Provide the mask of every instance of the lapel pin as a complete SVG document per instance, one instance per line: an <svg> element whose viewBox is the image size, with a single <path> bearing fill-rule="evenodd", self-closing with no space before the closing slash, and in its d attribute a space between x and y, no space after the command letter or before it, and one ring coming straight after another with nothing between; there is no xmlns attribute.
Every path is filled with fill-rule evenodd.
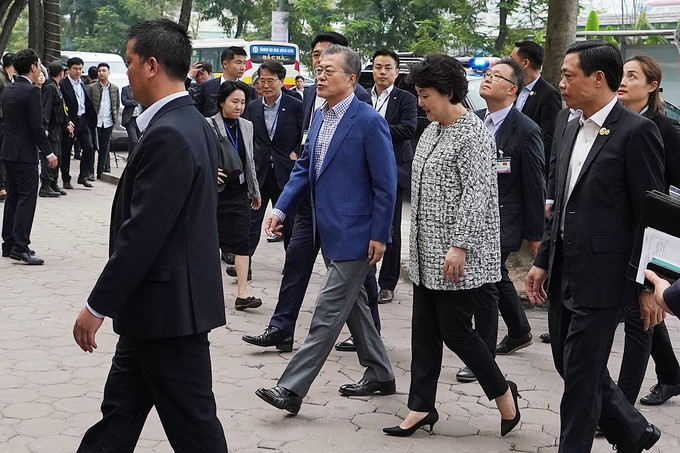
<svg viewBox="0 0 680 453"><path fill-rule="evenodd" d="M535 91L530 91L529 95L532 96L536 95L535 94Z"/></svg>
<svg viewBox="0 0 680 453"><path fill-rule="evenodd" d="M599 135L608 135L610 134L610 130L604 127L602 127L599 131Z"/></svg>

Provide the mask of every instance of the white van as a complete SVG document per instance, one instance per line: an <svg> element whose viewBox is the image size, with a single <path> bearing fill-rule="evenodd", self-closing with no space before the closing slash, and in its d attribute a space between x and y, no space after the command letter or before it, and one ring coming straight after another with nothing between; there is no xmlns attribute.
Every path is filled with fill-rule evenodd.
<svg viewBox="0 0 680 453"><path fill-rule="evenodd" d="M88 69L92 66L97 67L99 63L106 62L110 67L109 81L118 87L121 92L123 87L129 85L126 65L123 59L120 55L108 53L85 52L65 50L61 52L61 59L65 64L71 58L77 57L83 59L83 75L86 76ZM114 127L111 139L111 149L127 149L128 137L126 130L120 124L120 118L122 115L123 107L121 102L119 118Z"/></svg>

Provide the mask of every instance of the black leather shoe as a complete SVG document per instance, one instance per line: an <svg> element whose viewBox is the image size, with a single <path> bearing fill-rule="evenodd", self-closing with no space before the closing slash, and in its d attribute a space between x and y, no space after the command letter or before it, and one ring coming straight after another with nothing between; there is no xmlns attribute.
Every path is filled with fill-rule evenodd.
<svg viewBox="0 0 680 453"><path fill-rule="evenodd" d="M237 297L235 303L235 309L240 310L251 308L259 308L262 304L262 300L251 296L244 298Z"/></svg>
<svg viewBox="0 0 680 453"><path fill-rule="evenodd" d="M387 381L370 381L362 378L358 383L342 385L339 389L339 391L342 395L349 396L387 395L390 395L396 393L396 384L394 379Z"/></svg>
<svg viewBox="0 0 680 453"><path fill-rule="evenodd" d="M235 266L228 266L226 269L226 274L232 277L237 277L237 274ZM249 267L247 275L247 279L248 281L252 280L252 271Z"/></svg>
<svg viewBox="0 0 680 453"><path fill-rule="evenodd" d="M286 336L279 328L270 325L262 334L256 336L244 335L242 338L243 341L250 344L262 347L268 347L275 346L277 350L284 352L292 352L293 339L292 336Z"/></svg>
<svg viewBox="0 0 680 453"><path fill-rule="evenodd" d="M89 188L94 187L88 181L85 177L80 177L77 179L77 183L84 186L84 187Z"/></svg>
<svg viewBox="0 0 680 453"><path fill-rule="evenodd" d="M496 355L507 355L512 353L518 350L530 346L533 342L532 335L530 332L520 338L516 339L511 339L506 335L500 343L496 347Z"/></svg>
<svg viewBox="0 0 680 453"><path fill-rule="evenodd" d="M650 450L661 437L661 432L659 428L652 424L648 424L645 431L635 444L631 445L617 445L616 449L618 453L641 453L645 450Z"/></svg>
<svg viewBox="0 0 680 453"><path fill-rule="evenodd" d="M356 344L355 343L353 339L354 338L350 336L350 337L343 341L336 344L335 347L336 350L342 352L353 352L357 350Z"/></svg>
<svg viewBox="0 0 680 453"><path fill-rule="evenodd" d="M384 304L392 302L394 296L394 292L391 290L381 290L378 295L378 303L380 304Z"/></svg>
<svg viewBox="0 0 680 453"><path fill-rule="evenodd" d="M91 175L88 175L86 179L87 179L87 181L95 182L94 181L96 180L94 175L93 174L89 174Z"/></svg>
<svg viewBox="0 0 680 453"><path fill-rule="evenodd" d="M54 192L58 192L61 196L66 196L67 194L67 192L58 186L59 185L55 183L50 186L50 187Z"/></svg>
<svg viewBox="0 0 680 453"><path fill-rule="evenodd" d="M465 368L460 369L458 373L456 375L456 379L461 382L473 382L477 380L474 374L468 367L463 367Z"/></svg>
<svg viewBox="0 0 680 453"><path fill-rule="evenodd" d="M544 333L539 336L540 340L544 343L548 343L548 345L551 341L551 338L550 333Z"/></svg>
<svg viewBox="0 0 680 453"><path fill-rule="evenodd" d="M303 398L300 396L278 385L270 389L260 388L255 392L257 396L269 404L277 408L285 410L295 415L299 412Z"/></svg>
<svg viewBox="0 0 680 453"><path fill-rule="evenodd" d="M644 405L649 405L651 406L660 405L664 403L674 396L680 395L680 385L674 385L660 384L660 383L653 386L650 390L650 394L640 399L640 403Z"/></svg>
<svg viewBox="0 0 680 453"><path fill-rule="evenodd" d="M70 181L65 181L62 186L65 189L72 190L73 188L72 183L71 185Z"/></svg>
<svg viewBox="0 0 680 453"><path fill-rule="evenodd" d="M55 192L51 187L47 186L41 186L38 195L41 197L57 198L61 195L59 192Z"/></svg>
<svg viewBox="0 0 680 453"><path fill-rule="evenodd" d="M24 264L31 265L40 265L44 264L44 260L34 256L30 251L26 252L18 252L12 251L9 256L12 259L23 262Z"/></svg>

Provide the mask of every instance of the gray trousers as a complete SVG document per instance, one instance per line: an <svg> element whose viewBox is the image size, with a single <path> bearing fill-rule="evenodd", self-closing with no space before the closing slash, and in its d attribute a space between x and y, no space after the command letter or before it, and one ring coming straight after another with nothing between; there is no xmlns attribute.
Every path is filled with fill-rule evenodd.
<svg viewBox="0 0 680 453"><path fill-rule="evenodd" d="M315 306L308 335L303 345L292 358L279 380L279 385L301 396L305 396L332 349L346 321L357 347L357 353L360 364L366 368L363 378L373 381L387 381L395 378L383 342L374 325L367 302L368 298L363 285L368 269L368 259L347 261L331 261L327 263L327 270Z"/></svg>

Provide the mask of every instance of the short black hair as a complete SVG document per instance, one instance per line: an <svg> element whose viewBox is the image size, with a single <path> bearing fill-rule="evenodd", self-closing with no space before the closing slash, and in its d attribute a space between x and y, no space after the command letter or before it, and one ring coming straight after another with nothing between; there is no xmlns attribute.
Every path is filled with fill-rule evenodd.
<svg viewBox="0 0 680 453"><path fill-rule="evenodd" d="M284 66L280 63L276 61L265 61L261 63L258 69L259 76L263 70L275 75L280 80L284 80L286 75L286 70Z"/></svg>
<svg viewBox="0 0 680 453"><path fill-rule="evenodd" d="M16 52L14 59L14 67L16 72L20 75L25 75L32 71L31 70L32 65L37 65L39 60L39 56L34 50L29 48L30 49L23 49Z"/></svg>
<svg viewBox="0 0 680 453"><path fill-rule="evenodd" d="M213 71L212 65L210 62L206 61L200 61L199 64L200 64L202 69L206 71L208 73L212 73Z"/></svg>
<svg viewBox="0 0 680 453"><path fill-rule="evenodd" d="M88 69L88 77L93 80L98 78L98 67L92 66L91 65Z"/></svg>
<svg viewBox="0 0 680 453"><path fill-rule="evenodd" d="M221 84L219 89L216 95L216 100L218 105L224 102L234 91L239 90L244 91L246 105L249 101L249 87L244 82L240 81L234 81L228 80Z"/></svg>
<svg viewBox="0 0 680 453"><path fill-rule="evenodd" d="M81 58L77 57L71 57L73 58L69 58L67 62L67 67L70 68L75 65L84 65L84 61Z"/></svg>
<svg viewBox="0 0 680 453"><path fill-rule="evenodd" d="M298 75L295 77L295 81L302 79L304 82L304 77L302 75Z"/></svg>
<svg viewBox="0 0 680 453"><path fill-rule="evenodd" d="M433 88L441 94L446 95L451 95L451 104L460 104L468 93L468 84L466 71L462 64L456 58L443 54L431 54L424 58L422 62L416 64L411 67L407 82L413 84L419 88Z"/></svg>
<svg viewBox="0 0 680 453"><path fill-rule="evenodd" d="M223 50L221 54L220 60L221 62L233 60L236 55L244 56L247 57L247 53L243 47L235 46L230 46Z"/></svg>
<svg viewBox="0 0 680 453"><path fill-rule="evenodd" d="M102 62L98 64L97 69L102 68L100 67L105 67L110 70L110 66L109 64L105 62Z"/></svg>
<svg viewBox="0 0 680 453"><path fill-rule="evenodd" d="M372 63L374 61L376 57L381 56L386 56L391 58L395 60L397 67L399 67L400 61L399 56L393 51L386 48L383 48L376 51L371 59Z"/></svg>
<svg viewBox="0 0 680 453"><path fill-rule="evenodd" d="M504 57L496 64L502 64L507 65L511 67L512 71L511 79L517 87L516 95L517 97L524 87L524 74L522 68L517 61L509 57Z"/></svg>
<svg viewBox="0 0 680 453"><path fill-rule="evenodd" d="M517 51L518 55L523 59L527 59L531 62L531 67L535 70L540 70L543 64L544 58L544 50L538 43L531 41L523 41L515 42L515 46L518 50Z"/></svg>
<svg viewBox="0 0 680 453"><path fill-rule="evenodd" d="M339 33L331 31L320 33L314 37L311 43L311 49L313 50L316 45L320 42L327 42L347 47L349 46L348 40L344 36Z"/></svg>
<svg viewBox="0 0 680 453"><path fill-rule="evenodd" d="M126 35L127 41L134 40L133 50L144 62L153 56L163 67L165 72L171 79L184 81L189 70L192 50L191 39L188 34L186 27L168 19L155 19L137 23L128 29Z"/></svg>
<svg viewBox="0 0 680 453"><path fill-rule="evenodd" d="M8 52L2 56L2 64L3 68L13 66L14 62L15 53L11 52Z"/></svg>
<svg viewBox="0 0 680 453"><path fill-rule="evenodd" d="M65 68L64 63L59 59L52 61L48 66L48 72L50 77L56 77L62 74Z"/></svg>
<svg viewBox="0 0 680 453"><path fill-rule="evenodd" d="M584 41L577 41L567 47L565 55L572 53L578 53L579 65L585 76L590 76L593 72L602 71L605 77L608 86L613 92L617 91L622 79L623 73L623 63L621 55L619 51L613 44L600 40L588 40Z"/></svg>

